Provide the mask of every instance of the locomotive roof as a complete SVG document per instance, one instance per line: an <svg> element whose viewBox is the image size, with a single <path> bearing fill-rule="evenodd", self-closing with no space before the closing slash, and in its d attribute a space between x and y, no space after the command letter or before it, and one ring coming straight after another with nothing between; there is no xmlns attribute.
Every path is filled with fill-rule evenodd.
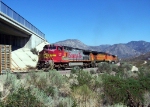
<svg viewBox="0 0 150 107"><path fill-rule="evenodd" d="M108 53L96 51L92 51L92 53L99 54L106 54Z"/></svg>
<svg viewBox="0 0 150 107"><path fill-rule="evenodd" d="M77 48L76 48L69 46L57 44L47 44L50 45L59 46L63 46L64 48L71 49L82 50L84 52L89 52L90 53L91 52L95 54L105 54L114 56L114 57L118 55L114 55L104 52L96 51L88 50Z"/></svg>
<svg viewBox="0 0 150 107"><path fill-rule="evenodd" d="M65 48L75 49L79 50L83 50L84 49L75 48L68 46L62 46Z"/></svg>

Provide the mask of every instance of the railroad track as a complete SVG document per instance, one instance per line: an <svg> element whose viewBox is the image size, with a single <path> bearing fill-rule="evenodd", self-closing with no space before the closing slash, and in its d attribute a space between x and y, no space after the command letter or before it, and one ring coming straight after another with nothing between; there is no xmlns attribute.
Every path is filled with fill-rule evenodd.
<svg viewBox="0 0 150 107"><path fill-rule="evenodd" d="M20 74L24 75L32 72L32 71L37 72L39 72L43 70L37 70L33 69L31 70L30 70L22 72L18 71L20 72L12 72L12 74L17 74L15 75ZM58 73L59 71L62 75L69 74L70 74L71 70L71 68L68 68L64 70L58 70ZM84 68L83 70L89 71L92 70L97 70L97 68ZM44 72L46 73L46 71L43 71ZM5 74L7 73L2 73Z"/></svg>

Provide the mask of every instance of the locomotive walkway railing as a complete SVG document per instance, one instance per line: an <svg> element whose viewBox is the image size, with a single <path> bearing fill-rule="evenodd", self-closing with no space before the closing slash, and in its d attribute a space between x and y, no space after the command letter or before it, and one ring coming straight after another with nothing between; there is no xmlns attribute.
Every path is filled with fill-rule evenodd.
<svg viewBox="0 0 150 107"><path fill-rule="evenodd" d="M45 34L43 33L29 22L17 13L5 4L0 0L0 12L4 13L4 14L13 19L19 23L33 32L45 39Z"/></svg>

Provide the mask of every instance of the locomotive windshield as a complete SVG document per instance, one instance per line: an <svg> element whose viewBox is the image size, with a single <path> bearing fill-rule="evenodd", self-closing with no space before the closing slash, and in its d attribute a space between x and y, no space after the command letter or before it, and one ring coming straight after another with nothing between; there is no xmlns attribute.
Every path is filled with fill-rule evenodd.
<svg viewBox="0 0 150 107"><path fill-rule="evenodd" d="M48 49L48 45L46 45L42 48L44 49Z"/></svg>
<svg viewBox="0 0 150 107"><path fill-rule="evenodd" d="M56 49L56 46L52 45L45 45L43 49L48 49L52 50Z"/></svg>
<svg viewBox="0 0 150 107"><path fill-rule="evenodd" d="M49 49L56 49L56 46L52 45L50 45Z"/></svg>

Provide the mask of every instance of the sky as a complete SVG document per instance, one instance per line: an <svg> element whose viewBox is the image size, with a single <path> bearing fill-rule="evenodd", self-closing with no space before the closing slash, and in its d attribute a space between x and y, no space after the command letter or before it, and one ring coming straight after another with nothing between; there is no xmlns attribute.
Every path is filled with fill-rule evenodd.
<svg viewBox="0 0 150 107"><path fill-rule="evenodd" d="M109 45L120 43L126 43L132 41L137 41L142 40L150 42L150 0L0 0L3 2L19 14L26 19L44 33L46 39L49 43L53 43L64 40L69 39L77 39L84 43L84 44L92 46L96 46L106 44L111 44Z"/></svg>

